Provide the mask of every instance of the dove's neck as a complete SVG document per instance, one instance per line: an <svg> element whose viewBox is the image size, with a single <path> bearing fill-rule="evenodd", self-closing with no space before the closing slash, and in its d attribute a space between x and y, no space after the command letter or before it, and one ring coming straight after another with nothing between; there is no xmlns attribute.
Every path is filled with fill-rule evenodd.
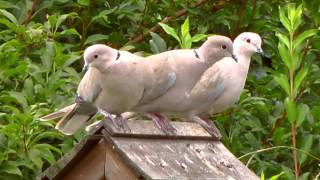
<svg viewBox="0 0 320 180"><path fill-rule="evenodd" d="M201 60L209 67L213 64L218 60L222 59L224 56L221 54L220 54L218 50L214 49L210 49L210 48L209 44L206 43L204 44L195 51L199 54Z"/></svg>
<svg viewBox="0 0 320 180"><path fill-rule="evenodd" d="M235 51L234 53L237 59L238 63L239 70L241 73L242 75L242 72L245 77L246 77L248 73L249 68L251 59L251 55L243 53L242 53Z"/></svg>

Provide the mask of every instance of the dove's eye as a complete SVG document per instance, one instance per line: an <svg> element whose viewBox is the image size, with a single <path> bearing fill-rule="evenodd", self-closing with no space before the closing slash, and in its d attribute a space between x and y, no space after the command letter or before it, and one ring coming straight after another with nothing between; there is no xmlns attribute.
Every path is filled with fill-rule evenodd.
<svg viewBox="0 0 320 180"><path fill-rule="evenodd" d="M226 49L228 47L226 45L222 45L222 49Z"/></svg>
<svg viewBox="0 0 320 180"><path fill-rule="evenodd" d="M97 59L98 57L97 53L96 55L95 53L94 58Z"/></svg>
<svg viewBox="0 0 320 180"><path fill-rule="evenodd" d="M252 41L250 39L246 39L246 42L249 43Z"/></svg>

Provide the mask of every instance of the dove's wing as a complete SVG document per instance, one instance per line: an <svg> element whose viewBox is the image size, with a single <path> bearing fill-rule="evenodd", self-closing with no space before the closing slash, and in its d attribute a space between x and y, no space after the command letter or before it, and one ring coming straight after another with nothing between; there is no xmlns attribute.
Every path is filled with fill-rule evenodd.
<svg viewBox="0 0 320 180"><path fill-rule="evenodd" d="M223 70L219 67L221 66L213 65L211 67L204 72L200 79L192 89L188 95L187 95L191 102L193 103L197 103L202 104L207 102L211 103L216 99L223 93L225 88L223 83L224 79L223 74L224 76Z"/></svg>
<svg viewBox="0 0 320 180"><path fill-rule="evenodd" d="M168 53L163 53L161 54L155 55L148 57L144 60L148 65L149 69L149 74L145 74L146 79L145 80L146 84L145 85L145 90L143 94L143 96L139 103L139 105L147 103L163 95L164 94L175 84L177 76L170 65L170 54Z"/></svg>
<svg viewBox="0 0 320 180"><path fill-rule="evenodd" d="M77 94L76 105L57 123L56 128L62 132L67 135L72 134L81 127L96 114L98 110L93 103L98 97L101 91L99 84L100 73L97 69L93 68L89 68L80 83L78 87Z"/></svg>

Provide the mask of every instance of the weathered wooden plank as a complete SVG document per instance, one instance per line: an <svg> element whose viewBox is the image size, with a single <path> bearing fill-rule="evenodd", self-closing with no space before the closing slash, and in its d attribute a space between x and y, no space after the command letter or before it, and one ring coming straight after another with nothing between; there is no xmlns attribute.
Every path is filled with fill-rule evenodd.
<svg viewBox="0 0 320 180"><path fill-rule="evenodd" d="M113 126L110 120L104 121L104 125L109 134L113 136L123 137L138 138L149 138L182 139L191 139L189 138L196 139L213 139L213 137L199 125L195 123L189 122L171 122L173 125L177 130L177 134L175 135L167 135L154 126L153 122L150 120L142 120L128 121L128 125L131 130L131 132L126 131L126 132L123 131L118 129Z"/></svg>
<svg viewBox="0 0 320 180"><path fill-rule="evenodd" d="M59 179L63 176L81 159L94 147L101 138L101 135L98 135L102 127L102 124L99 124L99 125L93 128L92 128L87 137L86 137L67 153L61 158L58 161L58 162L47 169L36 178L38 179L44 179L42 180L49 179Z"/></svg>
<svg viewBox="0 0 320 180"><path fill-rule="evenodd" d="M105 139L102 139L103 143L104 142L106 151L100 153L104 153L106 154L105 163L105 178L109 180L115 180L119 179L130 180L138 180L138 179L133 172L129 168L122 160L119 156L117 152L113 149L111 144L107 143Z"/></svg>
<svg viewBox="0 0 320 180"><path fill-rule="evenodd" d="M102 141L100 140L98 144L94 147L86 154L82 157L81 161L79 161L71 168L69 170L62 178L62 179L67 180L90 180L101 180L105 179L105 173L104 169L105 163L105 154L106 148L105 144L103 140Z"/></svg>

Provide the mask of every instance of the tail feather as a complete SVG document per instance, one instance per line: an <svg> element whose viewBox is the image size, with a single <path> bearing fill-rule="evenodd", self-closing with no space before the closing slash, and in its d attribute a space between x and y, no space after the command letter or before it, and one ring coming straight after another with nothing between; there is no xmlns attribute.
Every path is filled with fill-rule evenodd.
<svg viewBox="0 0 320 180"><path fill-rule="evenodd" d="M91 116L80 114L82 115L75 115L69 119L64 118L57 123L55 128L59 130L61 132L66 135L70 135L74 134L77 130L85 126L86 122L91 118Z"/></svg>
<svg viewBox="0 0 320 180"><path fill-rule="evenodd" d="M65 114L69 112L74 108L76 104L72 104L72 105L67 106L55 112L49 114L40 118L40 121L48 121L60 118L64 116L65 116Z"/></svg>
<svg viewBox="0 0 320 180"><path fill-rule="evenodd" d="M79 104L78 104L70 111L57 123L55 128L59 130L61 132L67 135L71 135L73 134L79 129L85 126L86 122L88 121L96 114L97 110L93 105L87 103L81 104L83 103Z"/></svg>

